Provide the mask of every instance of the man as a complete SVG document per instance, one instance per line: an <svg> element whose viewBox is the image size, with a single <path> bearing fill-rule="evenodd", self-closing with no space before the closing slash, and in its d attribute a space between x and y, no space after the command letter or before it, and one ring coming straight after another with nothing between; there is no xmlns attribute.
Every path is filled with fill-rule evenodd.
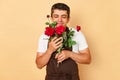
<svg viewBox="0 0 120 80"><path fill-rule="evenodd" d="M55 52L61 45L62 47L62 37L56 38L58 37L54 37L49 43L47 39L46 41L45 38L50 38L44 34L42 35L41 36L39 40L38 50L36 58L36 61L37 67L41 69L42 68L47 65L46 70L46 79L44 80L80 80L79 77L77 63L84 64L89 64L91 61L91 57L89 49L86 41L84 36L81 31L79 32L75 31L75 34L73 39L78 43L73 46L72 46L70 50L62 50L61 53L55 54ZM53 5L51 9L51 20L57 22L57 26L61 25L65 26L66 29L67 27L67 23L69 22L70 18L70 9L66 4L62 3L57 3ZM59 63L59 65L57 68L57 64Z"/></svg>

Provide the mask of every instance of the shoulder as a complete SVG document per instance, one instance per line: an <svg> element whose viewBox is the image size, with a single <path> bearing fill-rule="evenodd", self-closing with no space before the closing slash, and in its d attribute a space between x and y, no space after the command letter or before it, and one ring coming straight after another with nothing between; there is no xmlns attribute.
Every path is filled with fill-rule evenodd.
<svg viewBox="0 0 120 80"><path fill-rule="evenodd" d="M70 28L70 30L74 31L74 36L71 38L77 42L86 42L86 39L84 35L81 30L79 31L78 31L74 28Z"/></svg>
<svg viewBox="0 0 120 80"><path fill-rule="evenodd" d="M38 44L38 48L37 52L39 52L44 53L47 49L48 42L49 38L50 37L44 34L43 34L39 37Z"/></svg>
<svg viewBox="0 0 120 80"><path fill-rule="evenodd" d="M38 38L41 40L45 40L49 38L50 37L44 34L40 34L42 35Z"/></svg>
<svg viewBox="0 0 120 80"><path fill-rule="evenodd" d="M74 31L74 36L83 36L83 35L82 31L78 31L74 28L69 27L71 28L68 29Z"/></svg>

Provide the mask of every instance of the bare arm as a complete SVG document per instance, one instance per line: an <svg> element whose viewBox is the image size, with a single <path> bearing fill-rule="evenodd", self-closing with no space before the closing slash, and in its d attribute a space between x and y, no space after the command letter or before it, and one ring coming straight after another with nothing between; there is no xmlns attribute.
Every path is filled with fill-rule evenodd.
<svg viewBox="0 0 120 80"><path fill-rule="evenodd" d="M70 58L77 62L81 64L89 64L91 61L91 57L90 52L88 48L87 48L83 50L78 53L75 53L71 51L65 50L64 50L58 55L56 55L56 57L58 60L58 62L61 62L68 58Z"/></svg>
<svg viewBox="0 0 120 80"><path fill-rule="evenodd" d="M91 57L90 52L88 48L87 48L83 50L76 54L75 55L72 51L70 57L71 58L77 62L83 64L89 64L91 61Z"/></svg>
<svg viewBox="0 0 120 80"><path fill-rule="evenodd" d="M57 50L62 44L62 38L63 37L57 38L56 37L52 39L50 43L49 41L48 48L45 53L42 53L38 52L37 51L36 62L37 67L41 69L42 68L47 64L53 52Z"/></svg>
<svg viewBox="0 0 120 80"><path fill-rule="evenodd" d="M41 69L43 67L47 64L51 56L51 54L52 52L48 50L44 53L37 52L36 61L37 67Z"/></svg>

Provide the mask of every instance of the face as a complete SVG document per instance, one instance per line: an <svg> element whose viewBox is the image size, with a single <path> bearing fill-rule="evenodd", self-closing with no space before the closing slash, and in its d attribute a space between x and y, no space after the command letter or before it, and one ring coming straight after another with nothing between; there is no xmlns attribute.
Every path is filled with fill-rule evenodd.
<svg viewBox="0 0 120 80"><path fill-rule="evenodd" d="M69 21L68 15L67 12L68 11L55 9L52 15L52 19L51 17L52 21L56 21L57 22L57 26L62 25L66 27L66 26Z"/></svg>

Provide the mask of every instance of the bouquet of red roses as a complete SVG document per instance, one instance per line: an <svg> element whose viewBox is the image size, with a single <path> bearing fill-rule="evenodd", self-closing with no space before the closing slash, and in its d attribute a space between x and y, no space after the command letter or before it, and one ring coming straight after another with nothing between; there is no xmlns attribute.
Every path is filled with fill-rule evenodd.
<svg viewBox="0 0 120 80"><path fill-rule="evenodd" d="M72 38L74 35L75 31L74 31L71 29L67 31L66 30L65 26L59 25L61 26L56 26L57 24L57 22L51 22L53 23L47 22L46 21L46 25L48 25L48 27L46 27L45 31L45 35L50 36L49 41L53 38L56 37L62 37L63 39L63 43L62 41L63 45L59 48L58 48L56 52L58 53L62 52L60 51L64 49L67 47L67 48L71 48L72 46L76 44L76 42L72 40ZM76 27L78 32L80 30L80 26L79 26ZM49 16L46 17L49 18Z"/></svg>

